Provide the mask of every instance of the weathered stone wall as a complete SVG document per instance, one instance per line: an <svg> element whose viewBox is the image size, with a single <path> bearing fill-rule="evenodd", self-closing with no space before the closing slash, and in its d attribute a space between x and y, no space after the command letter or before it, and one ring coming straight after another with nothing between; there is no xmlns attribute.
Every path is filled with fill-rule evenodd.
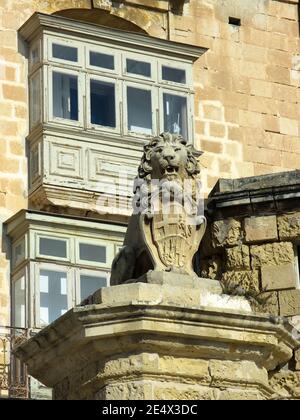
<svg viewBox="0 0 300 420"><path fill-rule="evenodd" d="M267 307L272 313L284 316L291 316L300 315L300 290L295 290L298 285L298 278L296 270L293 236L289 236L282 240L279 234L280 222L285 216L262 216L258 215L241 219L235 218L213 221L210 228L213 253L204 258L202 264L202 275L220 280L227 286L241 286L246 291L251 290L255 292L263 291L271 293L274 297L271 307ZM295 212L292 217L300 219L300 212Z"/></svg>
<svg viewBox="0 0 300 420"><path fill-rule="evenodd" d="M295 252L295 244L300 240L300 234L296 235L297 223L300 223L300 212L296 212L286 215L255 216L238 218L228 218L221 220L212 221L202 246L203 252L201 274L205 277L221 280L226 286L240 286L247 291L272 293L273 298L271 307L268 306L268 310L277 315L286 316L300 316L300 294ZM295 221L295 231L290 228L284 231L284 239L281 235L282 221L292 217ZM210 246L206 246L206 241L211 241Z"/></svg>
<svg viewBox="0 0 300 420"><path fill-rule="evenodd" d="M300 337L300 269L298 259L300 240L300 215L299 202L293 201L293 196L298 198L300 189L300 171L290 172L289 181L285 180L283 174L279 174L272 177L255 177L232 181L221 180L211 194L208 206L210 221L205 239L200 248L201 260L201 275L220 280L226 293L233 295L245 295L252 304L254 311L270 313L282 323L286 317L295 325L294 337ZM283 397L295 397L300 398L299 381L300 369L298 349L288 367L294 371L285 371L272 375L271 386Z"/></svg>

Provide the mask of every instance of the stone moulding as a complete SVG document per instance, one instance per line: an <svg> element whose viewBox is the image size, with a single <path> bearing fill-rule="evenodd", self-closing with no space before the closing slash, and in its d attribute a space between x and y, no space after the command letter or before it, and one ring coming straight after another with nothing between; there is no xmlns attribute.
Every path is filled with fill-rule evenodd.
<svg viewBox="0 0 300 420"><path fill-rule="evenodd" d="M139 45L151 51L155 52L168 50L170 56L185 58L189 60L195 61L203 54L207 51L207 48L184 44L179 42L165 40L150 36L106 27L94 24L81 22L55 15L55 16L35 12L32 16L19 30L20 35L27 41L32 40L42 29L52 31L58 29L60 33L65 32L78 34L79 32L83 37L88 36L96 39L107 40L111 43L121 44L135 47Z"/></svg>
<svg viewBox="0 0 300 420"><path fill-rule="evenodd" d="M291 335L291 327L274 323L269 316L218 308L204 308L195 301L189 304L187 296L201 294L201 290L150 284L135 283L116 286L99 291L94 304L74 308L14 351L28 365L29 373L48 386L54 387L56 398L69 399L81 398L120 399L159 399L167 399L168 392L166 387L176 390L178 399L188 394L190 399L200 399L209 393L208 399L227 399L220 389L225 390L233 397L237 392L252 399L271 399L274 393L268 382L267 371L287 362L291 358L293 351L299 344ZM194 372L193 365L198 366Z"/></svg>
<svg viewBox="0 0 300 420"><path fill-rule="evenodd" d="M266 214L271 213L275 211L292 209L298 207L300 195L300 170L279 173L277 174L270 174L258 177L251 177L234 180L226 179L220 179L210 194L208 206L210 212L220 213L224 216L225 215L237 214L237 207L240 214L257 214L257 212L262 211Z"/></svg>

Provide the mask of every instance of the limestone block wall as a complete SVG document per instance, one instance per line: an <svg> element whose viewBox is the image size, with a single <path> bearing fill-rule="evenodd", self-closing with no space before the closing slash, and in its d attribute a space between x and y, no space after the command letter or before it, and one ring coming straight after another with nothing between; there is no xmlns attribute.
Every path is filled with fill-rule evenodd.
<svg viewBox="0 0 300 420"><path fill-rule="evenodd" d="M294 332L295 337L300 337L300 215L299 201L300 183L300 171L270 176L252 177L232 181L220 180L210 197L208 204L208 217L210 221L204 241L200 247L201 267L200 273L202 276L220 280L226 293L230 295L246 295L255 311L269 313L280 322L288 318L295 327ZM284 396L300 398L299 386L300 376L300 353L298 349L289 364L290 371L283 371L277 374L271 375L271 385Z"/></svg>
<svg viewBox="0 0 300 420"><path fill-rule="evenodd" d="M210 195L208 202L208 217L210 221L203 243L200 247L201 265L201 276L220 280L225 286L234 290L234 286L238 286L237 293L248 292L253 296L267 294L269 298L266 303L266 309L275 315L290 317L300 317L300 276L299 257L300 235L300 212L298 196L300 188L300 171L270 176L252 177L232 181L220 180Z"/></svg>
<svg viewBox="0 0 300 420"><path fill-rule="evenodd" d="M222 220L213 221L210 227L213 254L204 258L202 268L202 275L221 280L226 287L241 286L245 291L260 292L267 292L272 295L267 307L270 312L277 315L288 316L300 315L300 298L299 279L297 271L294 236L284 237L280 236L281 220L287 216L259 216L240 218L229 218ZM300 213L296 212L291 214L295 220L300 221ZM251 230L255 225L255 231ZM296 238L300 239L300 235Z"/></svg>

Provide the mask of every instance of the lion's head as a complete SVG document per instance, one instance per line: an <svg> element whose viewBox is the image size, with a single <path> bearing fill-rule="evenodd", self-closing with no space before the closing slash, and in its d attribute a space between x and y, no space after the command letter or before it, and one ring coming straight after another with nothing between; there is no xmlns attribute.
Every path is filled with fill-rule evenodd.
<svg viewBox="0 0 300 420"><path fill-rule="evenodd" d="M172 180L177 178L182 179L188 178L196 175L200 173L200 167L193 153L191 145L187 145L186 141L182 136L169 133L162 133L161 135L150 140L150 141L144 148L144 153L138 170L139 178L150 180L151 179L156 179L160 180L165 179Z"/></svg>

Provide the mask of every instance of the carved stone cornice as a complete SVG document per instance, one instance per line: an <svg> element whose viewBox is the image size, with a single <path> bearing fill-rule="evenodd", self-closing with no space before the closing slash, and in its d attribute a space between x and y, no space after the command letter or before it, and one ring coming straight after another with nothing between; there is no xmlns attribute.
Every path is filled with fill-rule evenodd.
<svg viewBox="0 0 300 420"><path fill-rule="evenodd" d="M29 195L29 204L34 208L45 211L54 211L60 213L60 210L68 214L68 209L71 214L76 214L80 216L85 216L89 213L89 217L93 217L103 219L109 218L111 221L126 222L132 211L131 206L132 197L124 197L98 193L94 191L76 189L55 185L51 185L43 184ZM116 202L116 208L112 209L107 209L107 213L100 211L99 200L100 198L102 202Z"/></svg>
<svg viewBox="0 0 300 420"><path fill-rule="evenodd" d="M113 3L117 3L130 6L137 7L142 7L146 9L156 10L162 12L166 12L170 10L175 13L179 13L182 11L184 3L188 0L155 0L157 1L149 0L118 0ZM111 10L113 1L109 0L105 2L102 0L92 0L92 4L93 8L98 8L106 10Z"/></svg>
<svg viewBox="0 0 300 420"><path fill-rule="evenodd" d="M276 323L269 315L255 314L245 308L245 298L224 296L217 293L215 286L211 286L199 279L198 286L188 288L165 285L136 283L104 288L96 293L93 302L88 305L74 308L15 350L15 354L28 365L29 373L48 386L55 387L56 398L70 399L95 398L99 392L106 392L102 399L121 399L117 389L124 387L128 390L133 384L135 391L126 397L133 400L136 392L145 393L146 384L153 383L159 387L167 382L173 390L178 384L188 392L211 392L211 400L215 392L232 387L257 399L271 399L274 392L269 386L267 372L288 361L299 344L292 336L292 326ZM212 296L218 296L218 303L209 303ZM235 303L241 309L229 309Z"/></svg>
<svg viewBox="0 0 300 420"><path fill-rule="evenodd" d="M300 170L293 171L236 179L220 179L210 194L208 204L208 208L210 212L214 212L214 217L218 218L219 215L225 216L238 215L249 215L263 213L269 214L278 213L300 209Z"/></svg>

